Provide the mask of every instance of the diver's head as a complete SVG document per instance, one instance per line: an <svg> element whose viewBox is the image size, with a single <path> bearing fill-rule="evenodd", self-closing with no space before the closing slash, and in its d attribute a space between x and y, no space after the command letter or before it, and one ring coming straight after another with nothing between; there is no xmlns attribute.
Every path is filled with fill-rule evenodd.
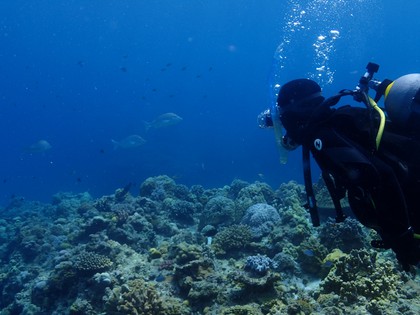
<svg viewBox="0 0 420 315"><path fill-rule="evenodd" d="M288 131L288 136L296 142L301 144L302 139L305 128L314 116L315 111L324 100L324 98L321 93L321 88L315 81L308 79L296 79L284 84L281 88L278 95L277 102L280 115L280 119L284 127Z"/></svg>
<svg viewBox="0 0 420 315"><path fill-rule="evenodd" d="M317 98L321 97L323 99L319 103L324 99L321 94L321 89L319 85L314 81L309 79L297 79L289 82L283 85L280 89L278 95L277 101L277 105L283 110L287 109L290 105L296 108L307 106L306 105L310 102Z"/></svg>

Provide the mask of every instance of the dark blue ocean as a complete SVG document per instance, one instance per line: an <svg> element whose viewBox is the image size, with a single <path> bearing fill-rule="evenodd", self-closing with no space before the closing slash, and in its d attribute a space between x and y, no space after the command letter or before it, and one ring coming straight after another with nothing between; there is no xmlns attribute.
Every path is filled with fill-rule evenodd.
<svg viewBox="0 0 420 315"><path fill-rule="evenodd" d="M147 177L165 174L186 185L202 185L207 188L224 186L236 179L265 181L274 187L292 179L302 182L300 150L290 153L288 165L280 165L272 131L258 129L256 118L261 111L271 106L274 84L281 84L298 77L309 77L318 81L327 96L345 88L354 89L369 60L382 65L376 77L394 79L405 74L420 71L419 1L365 0L305 0L224 0L83 0L1 0L0 5L0 145L1 149L0 204L7 205L12 195L34 200L49 201L52 195L60 191L89 192L95 197L113 193L115 189L133 183L133 193ZM179 124L146 130L146 123L169 111L184 118ZM135 148L114 148L111 138L118 141L132 135L142 136L147 142ZM40 140L46 140L52 148L37 150L27 149Z"/></svg>

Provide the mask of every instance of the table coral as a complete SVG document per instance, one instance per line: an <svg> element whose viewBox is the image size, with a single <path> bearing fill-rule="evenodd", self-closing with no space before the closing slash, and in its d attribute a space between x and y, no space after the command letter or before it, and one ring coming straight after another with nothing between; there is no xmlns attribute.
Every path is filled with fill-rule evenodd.
<svg viewBox="0 0 420 315"><path fill-rule="evenodd" d="M92 252L81 252L75 257L74 264L74 268L82 273L94 274L94 273L105 270L111 266L112 266L112 261L108 258L102 255L97 254Z"/></svg>

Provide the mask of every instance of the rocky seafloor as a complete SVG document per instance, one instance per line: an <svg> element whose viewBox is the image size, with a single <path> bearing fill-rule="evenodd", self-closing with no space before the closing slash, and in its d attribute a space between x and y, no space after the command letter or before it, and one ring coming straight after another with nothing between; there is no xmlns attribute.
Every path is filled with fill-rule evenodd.
<svg viewBox="0 0 420 315"><path fill-rule="evenodd" d="M415 270L404 273L391 251L379 251L370 247L370 240L376 236L350 217L338 225L333 219L324 219L321 227L313 228L304 207L305 199L303 187L293 182L282 184L276 191L263 182L250 183L235 179L229 186L216 189L206 189L199 185L187 187L164 175L145 179L137 193L130 193L128 187L119 189L114 194L95 199L88 194L57 193L50 204L28 201L16 196L8 206L0 209L0 314L169 314L173 315L196 314L254 315L261 314L420 314L420 282ZM315 188L322 208L331 208L331 203L321 183Z"/></svg>

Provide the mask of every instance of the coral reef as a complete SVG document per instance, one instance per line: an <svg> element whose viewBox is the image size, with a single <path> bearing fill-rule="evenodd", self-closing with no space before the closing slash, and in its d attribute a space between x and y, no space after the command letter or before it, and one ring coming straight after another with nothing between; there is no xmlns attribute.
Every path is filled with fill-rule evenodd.
<svg viewBox="0 0 420 315"><path fill-rule="evenodd" d="M403 272L392 252L373 250L369 244L372 234L351 217L339 224L323 218L320 228L313 227L306 209L302 205L306 202L303 187L295 182L283 183L276 191L263 182L249 183L238 179L223 187L207 189L199 185L188 187L178 184L166 175L147 178L140 186L140 195L130 194L130 185L116 190L113 194L95 199L87 193L57 193L50 204L28 201L21 197L14 197L9 205L3 209L0 221L0 313L5 315L24 314L69 314L73 315L116 314L160 314L164 315L205 314L273 315L284 314L418 314L420 307L419 286L419 274ZM326 198L325 191L321 184L315 191Z"/></svg>

